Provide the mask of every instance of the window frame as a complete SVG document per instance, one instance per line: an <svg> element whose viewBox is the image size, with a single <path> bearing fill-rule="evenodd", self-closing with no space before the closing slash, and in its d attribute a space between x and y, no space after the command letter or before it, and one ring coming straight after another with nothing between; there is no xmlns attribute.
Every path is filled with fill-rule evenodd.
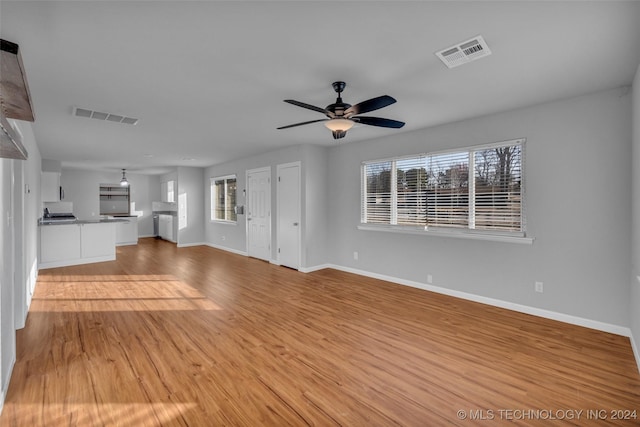
<svg viewBox="0 0 640 427"><path fill-rule="evenodd" d="M448 237L497 241L531 244L535 240L527 235L526 222L526 190L525 167L526 137L509 140L477 145L410 155L397 156L361 162L360 175L361 179L360 210L360 222L357 228L361 230ZM468 223L466 227L419 225L405 225L397 223L398 213L397 162L401 162L452 154L468 153L469 162L469 177L474 177L468 179ZM476 152L515 145L520 145L520 230L516 231L489 229L475 229L475 211L477 203L475 188L475 180ZM391 203L388 223L375 223L367 222L367 165L385 162L391 163Z"/></svg>
<svg viewBox="0 0 640 427"><path fill-rule="evenodd" d="M224 224L237 225L237 213L235 213L235 207L237 204L237 174L230 174L228 175L212 177L210 179L210 222ZM225 214L225 219L215 218L218 197L217 196L217 187L216 182L220 181L224 181L225 196L224 197L224 205L222 209ZM227 206L227 200L228 196L226 194L228 190L228 180L235 180L236 190L234 196L233 205L229 207ZM234 219L228 219L226 214L230 212L233 214Z"/></svg>

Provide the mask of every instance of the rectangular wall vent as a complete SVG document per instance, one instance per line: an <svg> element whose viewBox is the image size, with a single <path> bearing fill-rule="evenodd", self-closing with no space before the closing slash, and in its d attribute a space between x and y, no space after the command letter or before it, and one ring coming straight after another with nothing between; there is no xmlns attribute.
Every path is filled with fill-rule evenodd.
<svg viewBox="0 0 640 427"><path fill-rule="evenodd" d="M127 124L134 125L138 123L138 119L115 114L108 113L96 111L82 108L74 107L73 115L77 117L91 118L104 121L108 121Z"/></svg>
<svg viewBox="0 0 640 427"><path fill-rule="evenodd" d="M486 56L490 55L491 51L482 36L478 36L445 49L436 53L436 56L441 59L444 64L449 68L453 68Z"/></svg>

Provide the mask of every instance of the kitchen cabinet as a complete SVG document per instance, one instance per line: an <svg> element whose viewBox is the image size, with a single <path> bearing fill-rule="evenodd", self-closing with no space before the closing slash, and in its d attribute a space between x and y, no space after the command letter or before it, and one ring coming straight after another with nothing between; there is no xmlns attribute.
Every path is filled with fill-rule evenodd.
<svg viewBox="0 0 640 427"><path fill-rule="evenodd" d="M138 243L138 217L129 217L127 218L117 218L123 222L116 222L116 246L130 245L134 245Z"/></svg>
<svg viewBox="0 0 640 427"><path fill-rule="evenodd" d="M58 172L41 172L41 193L43 202L57 202L61 200L61 194L60 181L61 174Z"/></svg>
<svg viewBox="0 0 640 427"><path fill-rule="evenodd" d="M164 215L160 214L159 217L159 236L163 239L170 241L175 242L173 235L174 235L173 230L173 215Z"/></svg>
<svg viewBox="0 0 640 427"><path fill-rule="evenodd" d="M166 202L175 203L175 181L171 180L169 181L161 183L161 201Z"/></svg>
<svg viewBox="0 0 640 427"><path fill-rule="evenodd" d="M95 223L90 224L80 224L80 238L81 258L85 260L112 256L115 260L115 224Z"/></svg>
<svg viewBox="0 0 640 427"><path fill-rule="evenodd" d="M97 222L93 223L78 223L47 225L40 225L40 254L39 265L40 269L115 260L116 256L115 247L115 223L108 223Z"/></svg>
<svg viewBox="0 0 640 427"><path fill-rule="evenodd" d="M63 224L57 225L40 226L40 233L41 242L40 247L40 264L62 263L71 259L79 259L81 255L80 248L80 226L73 224Z"/></svg>

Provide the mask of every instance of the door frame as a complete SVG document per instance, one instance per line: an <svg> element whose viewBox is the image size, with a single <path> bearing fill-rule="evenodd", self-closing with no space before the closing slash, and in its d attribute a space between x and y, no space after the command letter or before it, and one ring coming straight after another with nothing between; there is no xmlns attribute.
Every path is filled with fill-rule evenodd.
<svg viewBox="0 0 640 427"><path fill-rule="evenodd" d="M25 199L24 171L25 167L23 162L14 162L15 166L13 173L14 178L13 189L13 224L14 230L13 234L14 246L14 317L15 329L21 329L25 327L28 312L27 295L27 271L25 259L25 229L24 225Z"/></svg>
<svg viewBox="0 0 640 427"><path fill-rule="evenodd" d="M291 162L277 165L276 170L276 175L278 179L276 183L276 211L277 213L276 224L279 224L280 214L280 179L279 181L280 171L283 169L298 166L298 211L300 215L297 237L298 247L298 264L297 268L299 271L302 267L302 228L304 221L303 222L302 199L302 165L301 161ZM276 239L276 248L280 248L279 228L277 228ZM280 253L277 251L277 264L280 265Z"/></svg>
<svg viewBox="0 0 640 427"><path fill-rule="evenodd" d="M272 224L273 218L272 211L273 213L272 204L272 167L270 166L258 167L260 168L249 169L245 171L245 189L242 191L245 199L245 204L244 209L245 215L249 213L249 207L248 205L250 198L246 197L249 195L249 175L253 173L268 172L269 178L269 218L268 222L269 244L269 259L266 261L272 262L273 256L273 247ZM250 238L249 221L247 221L245 216L246 253L249 257L250 249Z"/></svg>

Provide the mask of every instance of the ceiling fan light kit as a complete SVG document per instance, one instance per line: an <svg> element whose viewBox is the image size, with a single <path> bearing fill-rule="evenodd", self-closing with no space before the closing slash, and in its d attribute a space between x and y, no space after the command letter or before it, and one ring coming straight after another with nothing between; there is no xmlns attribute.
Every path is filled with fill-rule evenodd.
<svg viewBox="0 0 640 427"><path fill-rule="evenodd" d="M357 123L373 126L391 128L400 128L404 126L404 122L388 119L375 117L359 116L358 115L379 109L397 102L392 96L384 95L361 102L353 106L342 101L341 94L346 86L346 82L338 81L331 84L338 95L335 103L323 108L290 99L283 101L297 106L325 114L326 118L298 123L277 128L278 129L284 129L319 122L325 122L324 125L331 130L334 139L340 139L346 137L346 132L350 129Z"/></svg>
<svg viewBox="0 0 640 427"><path fill-rule="evenodd" d="M325 122L325 126L329 129L333 131L336 130L343 130L345 131L350 129L354 124L355 123L351 120L339 118L335 118L329 120Z"/></svg>

